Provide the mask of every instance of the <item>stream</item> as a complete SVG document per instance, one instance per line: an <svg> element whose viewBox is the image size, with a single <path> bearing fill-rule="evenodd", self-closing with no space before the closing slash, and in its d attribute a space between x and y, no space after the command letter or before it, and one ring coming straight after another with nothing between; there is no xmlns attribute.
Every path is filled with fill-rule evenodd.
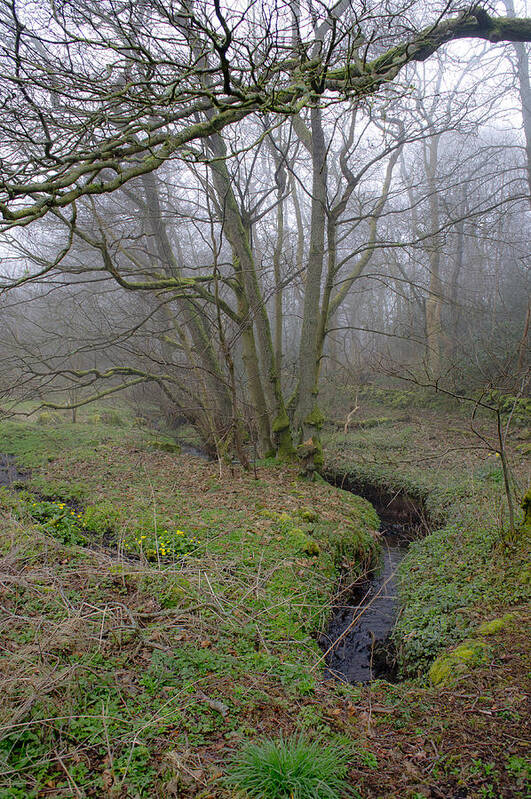
<svg viewBox="0 0 531 799"><path fill-rule="evenodd" d="M410 497L399 493L393 495L376 488L346 481L344 477L330 473L325 476L333 484L351 491L369 500L373 504L381 519L380 534L381 557L379 566L345 595L342 602L334 606L327 628L320 638L319 643L326 655L326 676L352 683L365 683L380 677L392 682L396 677L396 666L390 636L398 614L398 567L407 552L411 541L426 533L427 527L421 505Z"/></svg>
<svg viewBox="0 0 531 799"><path fill-rule="evenodd" d="M327 676L350 682L367 682L378 677L391 678L393 669L387 658L388 638L397 616L397 568L407 551L410 541L401 525L384 523L381 528L382 538L380 542L382 550L381 564L376 573L359 583L347 599L347 604L336 605L327 629L320 642L325 651L348 630L327 656Z"/></svg>
<svg viewBox="0 0 531 799"><path fill-rule="evenodd" d="M375 507L382 521L380 529L380 542L382 553L380 566L346 593L340 594L344 601L334 606L326 631L320 636L319 643L326 655L326 676L352 683L364 683L379 677L391 680L395 677L392 647L390 646L389 637L397 617L397 569L411 542L426 530L426 524L420 504L403 494L390 495L378 489L353 483L347 484L344 477L328 473L328 481L368 499ZM13 454L0 454L0 486L8 486L27 477L29 473L18 470ZM205 453L194 447L180 443L184 452L205 458Z"/></svg>
<svg viewBox="0 0 531 799"><path fill-rule="evenodd" d="M28 472L21 471L16 467L15 456L8 454L0 454L0 486L8 487L12 485L12 483L19 480L23 480L28 476Z"/></svg>

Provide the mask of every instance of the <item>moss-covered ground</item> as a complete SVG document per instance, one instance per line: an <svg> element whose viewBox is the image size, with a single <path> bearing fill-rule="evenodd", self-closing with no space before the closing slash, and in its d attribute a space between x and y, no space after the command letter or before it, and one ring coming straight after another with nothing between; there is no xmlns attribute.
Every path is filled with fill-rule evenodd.
<svg viewBox="0 0 531 799"><path fill-rule="evenodd" d="M2 627L0 719L0 797L213 797L231 797L221 780L232 755L245 741L301 732L328 745L347 745L351 752L349 779L355 795L363 798L478 797L525 797L526 779L524 720L526 608L522 598L500 582L500 593L487 602L466 599L463 632L437 637L437 647L482 640L481 653L448 681L430 687L426 667L421 678L395 685L379 681L363 688L324 681L316 638L329 612L340 568L355 578L374 557L375 514L367 503L325 484L300 482L295 467L268 461L247 474L234 465L214 463L157 447L162 435L128 425L128 419L99 417L73 424L57 419L2 423L0 451L15 455L20 469L31 470L21 490L2 490L0 509L0 618ZM356 465L361 452L374 473L378 451L405 460L413 451L422 454L413 436L404 436L401 421L391 435L376 425L365 451L356 437L328 442L329 460ZM515 566L515 585L520 583L521 549L500 549L495 520L491 552ZM487 633L479 631L480 623L499 617L509 604L513 615ZM430 566L422 565L427 581L435 582L434 549ZM443 480L443 512L455 506ZM412 468L407 477L412 486L419 471ZM451 618L460 616L451 604Z"/></svg>

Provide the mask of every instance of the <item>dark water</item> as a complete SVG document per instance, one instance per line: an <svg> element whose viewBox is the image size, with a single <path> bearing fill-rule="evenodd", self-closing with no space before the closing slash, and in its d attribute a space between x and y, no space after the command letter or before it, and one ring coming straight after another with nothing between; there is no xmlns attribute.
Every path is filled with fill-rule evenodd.
<svg viewBox="0 0 531 799"><path fill-rule="evenodd" d="M180 447L182 452L208 461L214 460L211 455L210 455L203 449L194 445L185 442L177 438L176 442Z"/></svg>
<svg viewBox="0 0 531 799"><path fill-rule="evenodd" d="M23 480L28 476L28 472L22 472L16 467L15 458L13 455L5 454L0 454L0 486L10 486L14 481Z"/></svg>
<svg viewBox="0 0 531 799"><path fill-rule="evenodd" d="M367 682L377 677L392 678L388 638L397 616L397 568L407 551L411 538L408 527L404 525L388 523L381 526L381 542L382 551L381 568L357 585L344 604L335 607L330 623L320 642L324 652L350 628L326 657L327 675L349 682Z"/></svg>

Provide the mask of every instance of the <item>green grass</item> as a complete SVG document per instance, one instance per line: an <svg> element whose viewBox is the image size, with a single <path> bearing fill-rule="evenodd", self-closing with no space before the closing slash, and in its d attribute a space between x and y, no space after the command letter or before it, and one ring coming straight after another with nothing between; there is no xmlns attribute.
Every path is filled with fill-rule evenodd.
<svg viewBox="0 0 531 799"><path fill-rule="evenodd" d="M275 740L266 740L260 743L247 745L238 755L230 766L226 783L249 799L339 799L348 795L355 795L346 782L349 754L348 750L338 745L327 745L323 742L306 740L301 736L295 738Z"/></svg>
<svg viewBox="0 0 531 799"><path fill-rule="evenodd" d="M422 689L422 701L415 699L410 686L376 682L369 688L324 684L320 668L312 669L321 654L315 636L326 620L339 571L348 564L353 577L377 552L370 532L379 522L370 504L344 490L298 481L295 469L272 461L258 467L258 477L201 460L154 450L149 432L97 423L45 425L7 422L0 425L3 447L32 469L27 492L0 491L0 551L7 565L2 595L4 648L0 654L0 677L6 687L0 695L0 796L10 799L47 795L99 797L106 793L145 799L203 795L224 799L237 795L219 779L235 751L244 751L246 742L279 741L297 747L296 731L304 733L303 744L335 757L347 733L353 744L335 774L348 765L351 781L364 797L391 796L389 771L394 769L402 791L402 753L418 735L419 750L430 758L433 746L421 736L432 736L438 751L443 745L437 719L446 705L433 709L434 694ZM411 673L428 664L420 660L478 623L490 607L515 602L514 585L525 576L517 549L502 549L491 497L499 496L498 464L491 457L464 470L447 463L434 472L414 462L421 449L414 422L400 429L375 427L344 440L343 461L358 474L379 475L383 485L396 486L399 476L445 520L444 528L413 547L404 573L407 607L400 622L411 645ZM497 722L497 706L515 722L522 710L498 698L484 706L488 691L482 686L479 707L493 713L478 716L480 722ZM165 530L194 545L185 557L178 544L166 548ZM132 552L123 545L135 537L161 549L152 559L143 544ZM422 778L438 773L443 796L449 772L437 763ZM522 783L521 752L515 748L509 765ZM444 735L451 739L453 718L444 720ZM504 781L507 770L498 756L496 767ZM74 525L78 539L60 527ZM422 785L411 771L408 784ZM465 718L467 729L473 718L472 708ZM386 791L378 782L386 772ZM491 780L483 773L469 779Z"/></svg>

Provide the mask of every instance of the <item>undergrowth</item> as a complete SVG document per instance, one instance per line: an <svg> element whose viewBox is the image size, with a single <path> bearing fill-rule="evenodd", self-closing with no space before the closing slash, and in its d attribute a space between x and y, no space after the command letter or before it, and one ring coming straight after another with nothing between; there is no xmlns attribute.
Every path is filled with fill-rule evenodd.
<svg viewBox="0 0 531 799"><path fill-rule="evenodd" d="M272 733L291 728L302 704L315 696L320 672L310 671L321 655L316 638L329 613L339 568L348 568L353 576L374 560L377 551L371 532L378 520L368 503L326 486L301 484L294 468L275 463L250 475L171 453L157 451L137 431L66 424L52 429L9 422L0 429L5 431L4 445L32 467L25 490L0 492L0 550L2 557L3 648L0 659L3 688L0 703L0 797L88 796L162 797L185 794L196 772L193 753L214 740L225 746L236 745L261 729ZM216 770L208 769L197 779L210 783Z"/></svg>
<svg viewBox="0 0 531 799"><path fill-rule="evenodd" d="M478 437L469 431L452 427L457 421L452 417L448 420L445 435L441 435L441 418L436 416L431 428L430 417L419 418L380 429L335 433L328 436L328 473L336 482L382 490L383 497L404 496L415 502L430 525L431 533L412 544L400 567L399 594L401 610L392 636L402 677L425 675L430 664L444 646L464 640L485 615L528 600L530 595L529 536L523 531L508 540L503 479L497 455L487 443L493 432L487 427L482 432L486 440L481 446ZM524 484L526 468L516 451L512 461Z"/></svg>

